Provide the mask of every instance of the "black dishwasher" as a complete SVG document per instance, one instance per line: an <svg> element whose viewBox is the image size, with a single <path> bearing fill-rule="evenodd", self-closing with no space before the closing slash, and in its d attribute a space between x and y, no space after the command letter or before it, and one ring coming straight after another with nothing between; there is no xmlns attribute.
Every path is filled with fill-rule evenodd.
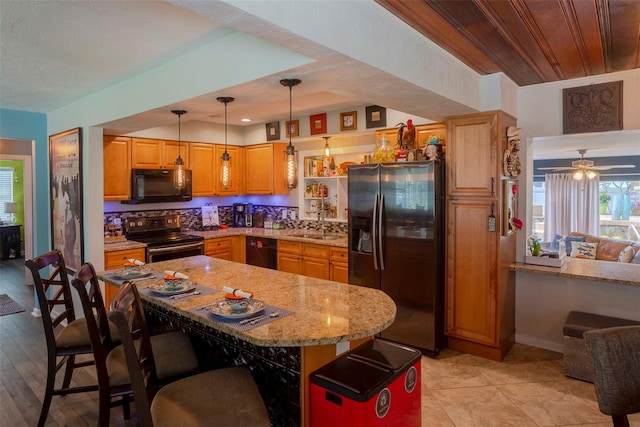
<svg viewBox="0 0 640 427"><path fill-rule="evenodd" d="M277 270L277 239L248 236L246 238L246 264Z"/></svg>

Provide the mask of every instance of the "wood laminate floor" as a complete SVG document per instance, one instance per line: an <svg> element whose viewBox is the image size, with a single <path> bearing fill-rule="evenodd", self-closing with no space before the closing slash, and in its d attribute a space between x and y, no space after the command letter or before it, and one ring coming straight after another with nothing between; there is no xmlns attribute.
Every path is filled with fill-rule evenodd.
<svg viewBox="0 0 640 427"><path fill-rule="evenodd" d="M495 362L446 349L436 358L422 357L422 426L470 427L475 426L578 426L611 427L610 418L600 413L592 384L564 377L561 354L523 345L516 344L503 362ZM36 426L39 414L46 376L46 347L41 319L31 316L34 298L33 288L25 285L24 260L0 261L0 294L6 293L25 308L25 312L0 317L0 427ZM97 424L97 392L53 398L46 426L93 426ZM74 376L74 383L96 382L94 367L79 369ZM128 426L133 424L123 420L121 409L113 408L111 415L111 426ZM632 427L640 427L640 413L630 417Z"/></svg>

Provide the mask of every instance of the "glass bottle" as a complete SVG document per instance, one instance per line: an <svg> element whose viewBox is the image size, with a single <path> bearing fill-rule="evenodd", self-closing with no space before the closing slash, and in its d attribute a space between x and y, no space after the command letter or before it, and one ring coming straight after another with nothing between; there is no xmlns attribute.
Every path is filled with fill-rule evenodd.
<svg viewBox="0 0 640 427"><path fill-rule="evenodd" d="M380 138L378 143L372 155L372 161L376 163L380 163L393 162L396 160L396 153L389 143L389 141L383 133Z"/></svg>

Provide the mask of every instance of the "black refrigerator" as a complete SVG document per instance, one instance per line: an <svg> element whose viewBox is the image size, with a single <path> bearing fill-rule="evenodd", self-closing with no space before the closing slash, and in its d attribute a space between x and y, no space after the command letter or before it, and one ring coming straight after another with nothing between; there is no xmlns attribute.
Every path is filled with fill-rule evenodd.
<svg viewBox="0 0 640 427"><path fill-rule="evenodd" d="M444 270L445 206L444 161L424 161L422 162L367 164L349 166L348 178L349 246L349 284L381 289L396 302L397 312L396 319L391 326L380 333L379 337L415 347L436 355L446 343L444 332L444 298L445 276Z"/></svg>

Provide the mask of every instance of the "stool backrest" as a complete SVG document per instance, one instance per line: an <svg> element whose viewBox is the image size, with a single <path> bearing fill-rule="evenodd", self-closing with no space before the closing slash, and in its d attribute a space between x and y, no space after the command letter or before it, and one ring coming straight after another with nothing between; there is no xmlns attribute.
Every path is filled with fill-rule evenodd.
<svg viewBox="0 0 640 427"><path fill-rule="evenodd" d="M62 252L56 249L24 262L32 275L40 309L48 347L56 347L56 337L55 328L64 321L69 323L75 320L75 315L69 279Z"/></svg>
<svg viewBox="0 0 640 427"><path fill-rule="evenodd" d="M109 318L118 328L128 367L137 413L139 424L144 427L149 427L153 425L150 409L150 405L158 389L157 374L151 346L150 334L146 323L142 301L135 285L127 280L118 290L111 301Z"/></svg>
<svg viewBox="0 0 640 427"><path fill-rule="evenodd" d="M106 357L109 352L114 346L109 327L109 322L102 295L99 282L92 263L84 263L77 272L72 282L79 295L87 325L96 364L96 369L98 376L98 383L108 388L109 382L109 378L106 363Z"/></svg>

